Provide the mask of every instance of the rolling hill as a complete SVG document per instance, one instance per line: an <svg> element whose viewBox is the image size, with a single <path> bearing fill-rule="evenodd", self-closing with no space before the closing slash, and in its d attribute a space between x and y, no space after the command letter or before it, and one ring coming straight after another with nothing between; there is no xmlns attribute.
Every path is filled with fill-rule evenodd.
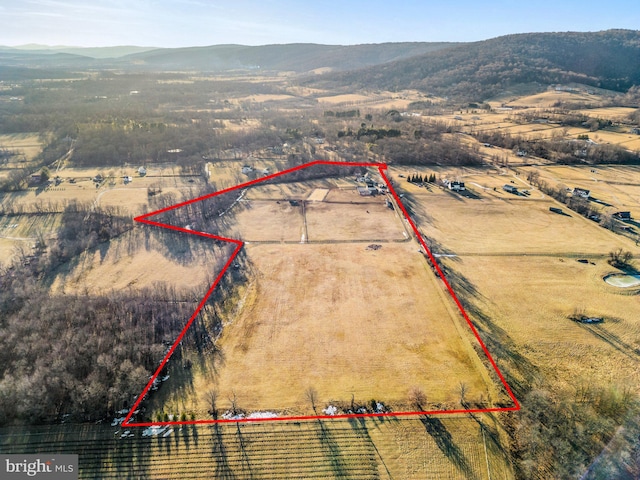
<svg viewBox="0 0 640 480"><path fill-rule="evenodd" d="M640 31L622 30L610 30L601 32L587 33L568 32L564 33L537 33L510 35L479 42L456 45L410 58L351 72L329 74L308 82L331 84L334 88L339 86L376 88L394 90L414 88L427 92L476 100L486 99L513 85L534 82L546 84L575 82L597 87L624 92L633 86L640 84Z"/></svg>
<svg viewBox="0 0 640 480"><path fill-rule="evenodd" d="M124 70L145 71L186 70L208 72L220 72L234 70L244 70L308 72L317 69L329 69L335 71L352 70L408 58L450 47L453 43L384 43L347 46L311 44L266 45L262 46L222 45L168 49L164 48L146 50L142 47L108 47L88 49L84 48L33 46L29 48L0 47L0 66L23 67L52 67L76 69L89 68L115 68ZM142 51L121 55L137 48Z"/></svg>
<svg viewBox="0 0 640 480"><path fill-rule="evenodd" d="M308 85L351 91L358 88L396 90L411 88L434 94L476 101L489 98L515 85L537 83L544 85L573 82L618 91L626 91L634 85L640 85L640 30L609 30L600 32L533 33L510 35L472 43L392 43L353 45L349 46L309 44L266 45L262 46L222 45L170 49L162 48L148 50L143 47L110 47L91 49L64 47L27 46L20 48L0 47L0 67L80 70L109 68L124 71L196 71L217 73L232 71L314 73L300 81ZM29 73L21 70L20 76Z"/></svg>
<svg viewBox="0 0 640 480"><path fill-rule="evenodd" d="M135 64L138 68L159 69L184 69L204 71L216 71L254 69L265 71L286 71L303 72L324 68L341 71L350 70L381 64L447 48L454 44L448 43L384 43L347 46L308 44L265 45L261 46L225 45L171 49L160 49L127 56L122 59L122 66Z"/></svg>

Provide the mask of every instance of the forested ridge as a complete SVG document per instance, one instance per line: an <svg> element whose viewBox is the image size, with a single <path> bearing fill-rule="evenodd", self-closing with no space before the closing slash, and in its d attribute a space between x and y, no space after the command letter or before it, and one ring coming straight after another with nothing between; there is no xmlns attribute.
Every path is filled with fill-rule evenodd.
<svg viewBox="0 0 640 480"><path fill-rule="evenodd" d="M610 30L601 32L530 33L504 36L484 41L459 45L407 59L367 68L354 72L338 73L308 80L309 84L344 85L395 90L414 88L435 94L478 100L493 96L513 85L536 82L544 85L573 82L622 92L640 83L640 32L629 30Z"/></svg>

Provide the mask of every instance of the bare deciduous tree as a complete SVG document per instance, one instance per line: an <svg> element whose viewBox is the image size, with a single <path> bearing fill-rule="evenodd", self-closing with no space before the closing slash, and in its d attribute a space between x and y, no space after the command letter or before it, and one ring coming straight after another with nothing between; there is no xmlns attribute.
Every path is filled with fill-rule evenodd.
<svg viewBox="0 0 640 480"><path fill-rule="evenodd" d="M609 258L608 262L615 267L624 267L628 266L631 262L633 258L633 254L629 251L624 251L621 247L616 249L609 252Z"/></svg>
<svg viewBox="0 0 640 480"><path fill-rule="evenodd" d="M217 404L218 392L214 389L210 389L205 392L204 397L206 403L208 408L208 414L211 415L214 420L218 418L218 413Z"/></svg>
<svg viewBox="0 0 640 480"><path fill-rule="evenodd" d="M313 411L315 413L317 413L317 403L318 395L316 390L314 387L310 387L306 390L305 394L307 399L310 403Z"/></svg>
<svg viewBox="0 0 640 480"><path fill-rule="evenodd" d="M420 411L424 411L427 400L426 395L422 389L416 386L413 386L409 393L409 400L411 404L415 408Z"/></svg>
<svg viewBox="0 0 640 480"><path fill-rule="evenodd" d="M459 382L458 389L459 389L460 397L460 402L463 407L466 403L466 399L465 398L468 391L468 387L466 383L464 382Z"/></svg>

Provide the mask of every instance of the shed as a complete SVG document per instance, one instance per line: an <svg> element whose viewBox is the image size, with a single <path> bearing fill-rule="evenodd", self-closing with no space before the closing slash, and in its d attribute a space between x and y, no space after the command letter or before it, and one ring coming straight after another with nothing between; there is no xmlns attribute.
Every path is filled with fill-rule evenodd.
<svg viewBox="0 0 640 480"><path fill-rule="evenodd" d="M514 186L509 184L505 184L503 187L503 190L509 193L517 194L518 192L518 191L517 187Z"/></svg>
<svg viewBox="0 0 640 480"><path fill-rule="evenodd" d="M457 181L453 181L448 183L448 187L450 190L457 191L462 191L466 190L466 188L464 182Z"/></svg>
<svg viewBox="0 0 640 480"><path fill-rule="evenodd" d="M576 188L573 189L573 195L576 196L586 199L590 198L590 191L586 189L576 187Z"/></svg>
<svg viewBox="0 0 640 480"><path fill-rule="evenodd" d="M624 221L628 221L632 219L630 211L621 211L613 214L614 217L620 220Z"/></svg>

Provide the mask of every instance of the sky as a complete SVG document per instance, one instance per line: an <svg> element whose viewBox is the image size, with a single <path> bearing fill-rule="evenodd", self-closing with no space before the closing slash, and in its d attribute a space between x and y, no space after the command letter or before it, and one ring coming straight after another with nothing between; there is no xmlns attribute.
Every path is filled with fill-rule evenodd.
<svg viewBox="0 0 640 480"><path fill-rule="evenodd" d="M49 45L84 46L88 47L126 45L176 47L230 44L256 45L290 43L357 44L408 41L477 41L512 33L564 31L595 31L615 28L640 29L640 4L639 0L577 1L451 0L447 1L415 0L236 0L223 2L215 0L0 0L0 45L14 46L33 43Z"/></svg>

